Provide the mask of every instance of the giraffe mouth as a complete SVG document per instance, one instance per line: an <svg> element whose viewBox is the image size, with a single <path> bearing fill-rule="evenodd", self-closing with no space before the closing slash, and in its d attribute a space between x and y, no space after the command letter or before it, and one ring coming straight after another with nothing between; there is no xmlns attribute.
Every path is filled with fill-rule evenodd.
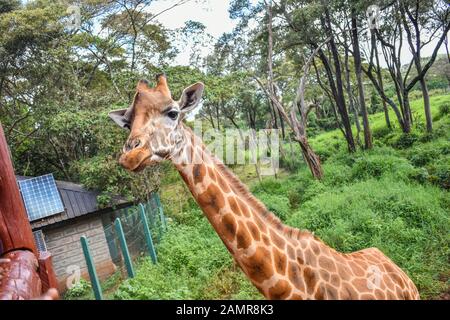
<svg viewBox="0 0 450 320"><path fill-rule="evenodd" d="M158 154L154 154L154 155L144 158L137 167L131 170L132 172L137 173L142 172L146 167L158 164L159 163L166 159L166 157L162 157L162 156Z"/></svg>

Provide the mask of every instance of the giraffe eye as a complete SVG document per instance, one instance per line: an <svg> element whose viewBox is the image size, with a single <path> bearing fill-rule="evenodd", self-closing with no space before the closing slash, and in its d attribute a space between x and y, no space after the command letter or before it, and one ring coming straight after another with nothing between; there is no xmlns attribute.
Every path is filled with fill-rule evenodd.
<svg viewBox="0 0 450 320"><path fill-rule="evenodd" d="M172 120L176 120L178 118L178 114L180 114L176 111L171 111L167 113L167 116Z"/></svg>

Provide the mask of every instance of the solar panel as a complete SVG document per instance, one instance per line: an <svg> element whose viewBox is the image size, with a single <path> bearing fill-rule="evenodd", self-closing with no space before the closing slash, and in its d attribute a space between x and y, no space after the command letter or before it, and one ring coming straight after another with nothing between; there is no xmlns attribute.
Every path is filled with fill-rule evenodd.
<svg viewBox="0 0 450 320"><path fill-rule="evenodd" d="M55 181L52 174L48 174L38 177L36 177L25 180L18 181L21 192L29 219L30 221L34 221L40 219L63 212L64 208L60 195L57 189Z"/></svg>
<svg viewBox="0 0 450 320"><path fill-rule="evenodd" d="M34 231L33 234L35 241L37 247L39 252L46 252L47 250L47 248L42 230L36 230L38 231Z"/></svg>

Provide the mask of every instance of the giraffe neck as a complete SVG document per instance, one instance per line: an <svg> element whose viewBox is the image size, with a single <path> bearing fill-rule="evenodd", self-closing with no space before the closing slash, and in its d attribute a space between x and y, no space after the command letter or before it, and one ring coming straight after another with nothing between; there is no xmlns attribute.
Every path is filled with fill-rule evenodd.
<svg viewBox="0 0 450 320"><path fill-rule="evenodd" d="M209 152L200 140L187 128L185 134L184 145L174 162L183 179L189 188L193 196L227 248L241 268L257 288L268 298L291 298L297 296L301 298L307 298L308 293L313 293L317 281L308 277L309 264L316 262L319 251L323 255L332 253L329 248L310 233L286 226L250 193L242 182L235 176L214 156Z"/></svg>

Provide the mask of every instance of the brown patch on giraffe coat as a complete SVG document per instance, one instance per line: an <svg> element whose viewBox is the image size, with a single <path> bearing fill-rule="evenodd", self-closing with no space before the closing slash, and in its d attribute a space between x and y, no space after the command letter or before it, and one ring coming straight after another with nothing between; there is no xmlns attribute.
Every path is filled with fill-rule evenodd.
<svg viewBox="0 0 450 320"><path fill-rule="evenodd" d="M236 235L236 229L237 227L235 219L232 214L225 214L222 219L222 223L224 228L224 232L223 233L226 239L231 242L233 241Z"/></svg>
<svg viewBox="0 0 450 320"><path fill-rule="evenodd" d="M273 287L269 288L268 293L269 299L278 300L286 299L290 294L292 290L287 281L283 280L279 280Z"/></svg>
<svg viewBox="0 0 450 320"><path fill-rule="evenodd" d="M343 280L349 280L352 274L351 270L350 269L347 265L341 264L337 264L337 269L339 277Z"/></svg>
<svg viewBox="0 0 450 320"><path fill-rule="evenodd" d="M310 245L315 255L319 255L320 251L319 245L318 245L316 241L311 241L311 244Z"/></svg>
<svg viewBox="0 0 450 320"><path fill-rule="evenodd" d="M297 256L297 262L301 265L305 264L304 263L304 259L303 254L301 250L297 250L296 254Z"/></svg>
<svg viewBox="0 0 450 320"><path fill-rule="evenodd" d="M293 300L304 300L302 296L298 294L293 294L290 299Z"/></svg>
<svg viewBox="0 0 450 320"><path fill-rule="evenodd" d="M243 265L250 278L258 283L262 283L262 282L271 278L274 274L271 261L271 253L266 249L262 247L258 247L253 255L249 257L243 257L242 259Z"/></svg>
<svg viewBox="0 0 450 320"><path fill-rule="evenodd" d="M226 182L223 177L218 174L217 177L217 181L219 185L219 186L225 193L229 193L231 190L229 186Z"/></svg>
<svg viewBox="0 0 450 320"><path fill-rule="evenodd" d="M387 298L389 300L396 300L396 296L395 296L394 292L389 289L386 290Z"/></svg>
<svg viewBox="0 0 450 320"><path fill-rule="evenodd" d="M207 212L210 213L218 213L221 208L225 205L225 200L223 196L218 188L215 184L210 184L206 191L199 195L198 198L199 205Z"/></svg>
<svg viewBox="0 0 450 320"><path fill-rule="evenodd" d="M241 210L242 214L246 217L250 217L251 216L250 213L248 206L239 198L236 198L238 205Z"/></svg>
<svg viewBox="0 0 450 320"><path fill-rule="evenodd" d="M358 291L363 293L366 292L371 292L371 290L369 288L368 283L369 279L365 278L357 278L352 281L352 282L355 287Z"/></svg>
<svg viewBox="0 0 450 320"><path fill-rule="evenodd" d="M267 246L271 246L270 240L268 236L264 234L263 234L262 238L265 245Z"/></svg>
<svg viewBox="0 0 450 320"><path fill-rule="evenodd" d="M330 280L330 273L328 271L324 270L320 270L319 272L321 279L325 281L325 282L329 282Z"/></svg>
<svg viewBox="0 0 450 320"><path fill-rule="evenodd" d="M376 289L375 292L375 296L377 300L385 300L386 298L386 297L382 290L378 289Z"/></svg>
<svg viewBox="0 0 450 320"><path fill-rule="evenodd" d="M215 182L216 182L216 175L213 169L214 168L208 167L208 174L211 180Z"/></svg>
<svg viewBox="0 0 450 320"><path fill-rule="evenodd" d="M349 262L349 265L354 275L358 277L362 277L365 276L365 273L364 269L360 267L359 263L355 261L351 261L353 262Z"/></svg>
<svg viewBox="0 0 450 320"><path fill-rule="evenodd" d="M318 260L320 267L327 270L331 272L335 272L336 270L336 266L333 260L329 259L329 258L324 256L320 256Z"/></svg>
<svg viewBox="0 0 450 320"><path fill-rule="evenodd" d="M317 259L316 257L311 250L312 249L308 249L304 251L305 257L305 263L312 267L316 267L317 263Z"/></svg>
<svg viewBox="0 0 450 320"><path fill-rule="evenodd" d="M345 300L354 300L358 298L358 294L354 288L350 283L346 282L345 282L341 285L339 296L340 294L340 299Z"/></svg>
<svg viewBox="0 0 450 320"><path fill-rule="evenodd" d="M231 211L236 214L236 215L241 216L241 211L234 197L233 196L229 196L231 197L228 197L228 202L230 206Z"/></svg>
<svg viewBox="0 0 450 320"><path fill-rule="evenodd" d="M195 164L193 167L193 171L194 185L202 182L206 174L206 170L205 165L201 164Z"/></svg>
<svg viewBox="0 0 450 320"><path fill-rule="evenodd" d="M316 273L312 268L308 267L306 267L305 269L304 267L303 273L305 281L308 294L313 294L315 286L318 280L318 277Z"/></svg>
<svg viewBox="0 0 450 320"><path fill-rule="evenodd" d="M288 243L287 248L288 255L291 260L295 260L296 258L295 252L294 248L290 245Z"/></svg>
<svg viewBox="0 0 450 320"><path fill-rule="evenodd" d="M341 280L337 274L333 273L332 275L331 273L330 282L331 284L336 287L340 287L341 284Z"/></svg>
<svg viewBox="0 0 450 320"><path fill-rule="evenodd" d="M375 296L372 294L367 293L363 293L362 295L361 293L360 299L363 300L375 300Z"/></svg>
<svg viewBox="0 0 450 320"><path fill-rule="evenodd" d="M301 277L301 270L297 264L290 262L288 266L288 276L290 280L295 287L301 291L305 291L305 285L303 280Z"/></svg>
<svg viewBox="0 0 450 320"><path fill-rule="evenodd" d="M325 298L324 294L324 290L322 289L322 285L319 285L316 290L315 294L314 295L315 300L324 300Z"/></svg>
<svg viewBox="0 0 450 320"><path fill-rule="evenodd" d="M247 221L246 223L249 230L252 235L252 236L254 240L259 241L260 239L260 233L256 225L251 221Z"/></svg>
<svg viewBox="0 0 450 320"><path fill-rule="evenodd" d="M271 230L270 231L270 236L271 238L273 243L279 248L283 250L285 249L285 242L275 231Z"/></svg>
<svg viewBox="0 0 450 320"><path fill-rule="evenodd" d="M273 254L274 262L276 269L277 273L278 273L281 275L285 275L286 273L287 260L285 256L279 250L274 247L273 248L272 250Z"/></svg>
<svg viewBox="0 0 450 320"><path fill-rule="evenodd" d="M238 249L246 249L251 245L252 241L252 239L243 222L240 222L238 225L238 229L236 237L237 239L237 245Z"/></svg>
<svg viewBox="0 0 450 320"><path fill-rule="evenodd" d="M327 299L334 300L338 300L339 298L338 291L336 288L329 284L325 284L324 289L325 293L323 294L325 295Z"/></svg>

